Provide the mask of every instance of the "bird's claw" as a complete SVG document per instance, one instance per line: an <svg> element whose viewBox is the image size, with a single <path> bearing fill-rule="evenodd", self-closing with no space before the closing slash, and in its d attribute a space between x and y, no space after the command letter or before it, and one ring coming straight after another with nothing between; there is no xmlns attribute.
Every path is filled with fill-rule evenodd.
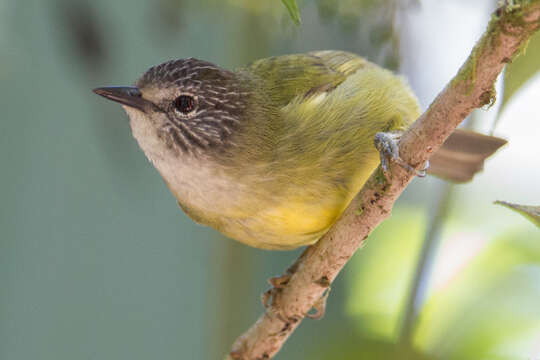
<svg viewBox="0 0 540 360"><path fill-rule="evenodd" d="M317 300L313 306L313 308L315 311L314 313L310 313L306 314L307 317L311 319L318 320L322 319L324 317L326 309L326 304L328 296L330 292L330 287L328 287L323 294L319 300Z"/></svg>
<svg viewBox="0 0 540 360"><path fill-rule="evenodd" d="M304 258L311 247L312 246L308 246L302 253L298 259L286 270L286 273L280 276L270 278L266 281L273 287L261 294L261 301L264 307L267 308L274 303L276 299L278 294L285 288L293 274L297 271L299 265L303 258ZM272 300L272 303L269 301Z"/></svg>
<svg viewBox="0 0 540 360"><path fill-rule="evenodd" d="M277 311L280 294L287 286L292 276L295 274L303 259L308 253L312 247L308 246L296 261L287 269L286 273L280 276L269 278L268 283L273 287L261 294L261 300L263 305L266 309L270 308L274 311L276 316L287 323L295 323L302 317L292 316L286 316L282 313ZM316 282L321 286L325 287L326 289L320 299L316 301L312 308L316 312L305 314L305 316L312 319L320 319L325 315L326 302L330 289L329 285L330 285L328 278L324 277L320 280L323 282Z"/></svg>
<svg viewBox="0 0 540 360"><path fill-rule="evenodd" d="M380 156L381 166L385 175L387 178L390 171L390 161L393 161L408 171L415 173L419 177L426 177L426 171L429 167L429 162L426 162L424 169L420 170L415 169L414 167L404 161L399 154L399 147L398 143L402 134L394 132L380 132L376 134L374 141L375 146L379 152Z"/></svg>
<svg viewBox="0 0 540 360"><path fill-rule="evenodd" d="M273 287L261 294L261 300L264 308L268 308L271 305L269 300L273 299L275 300L277 295L288 283L292 275L291 273L287 273L280 276L270 278L266 281Z"/></svg>
<svg viewBox="0 0 540 360"><path fill-rule="evenodd" d="M292 273L286 273L286 274L268 279L268 283L277 289L281 289L285 287L288 283L292 275Z"/></svg>

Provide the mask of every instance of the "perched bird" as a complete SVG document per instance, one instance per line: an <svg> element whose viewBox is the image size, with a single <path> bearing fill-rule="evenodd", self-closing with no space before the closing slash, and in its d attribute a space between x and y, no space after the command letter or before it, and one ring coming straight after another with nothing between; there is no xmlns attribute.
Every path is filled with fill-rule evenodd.
<svg viewBox="0 0 540 360"><path fill-rule="evenodd" d="M403 79L355 54L341 51L319 51L310 53L272 57L259 60L233 71L226 70L208 62L192 58L169 61L151 68L137 80L134 87L105 87L94 89L95 93L122 104L129 116L132 132L145 154L158 171L184 211L197 222L213 227L229 237L254 247L268 249L290 249L316 242L338 218L379 163L379 154L374 145L375 134L383 132L395 134L407 128L420 114L417 99ZM437 173L452 180L467 181L482 167L484 159L506 142L500 139L460 130L452 136L439 155L435 154L431 166Z"/></svg>

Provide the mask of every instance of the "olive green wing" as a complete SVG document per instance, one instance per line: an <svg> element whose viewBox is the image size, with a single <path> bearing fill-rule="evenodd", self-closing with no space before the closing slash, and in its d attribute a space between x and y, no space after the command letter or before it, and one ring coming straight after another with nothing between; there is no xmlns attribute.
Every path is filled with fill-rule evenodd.
<svg viewBox="0 0 540 360"><path fill-rule="evenodd" d="M311 54L294 54L261 59L250 64L245 69L260 79L260 82L264 87L263 91L267 93L272 99L277 106L285 106L294 98L307 94L314 93L336 87L346 79L345 75L326 65L323 59Z"/></svg>
<svg viewBox="0 0 540 360"><path fill-rule="evenodd" d="M349 75L370 64L364 59L354 54L341 51L319 51L310 53L279 56L261 59L250 64L241 70L247 71L262 80L265 90L278 106L285 106L293 99L299 96L308 97L314 96L322 92L329 92L343 82Z"/></svg>
<svg viewBox="0 0 540 360"><path fill-rule="evenodd" d="M340 73L346 77L352 74L361 69L368 67L375 66L365 59L353 53L344 51L328 50L323 51L318 51L307 53L322 60L326 66Z"/></svg>

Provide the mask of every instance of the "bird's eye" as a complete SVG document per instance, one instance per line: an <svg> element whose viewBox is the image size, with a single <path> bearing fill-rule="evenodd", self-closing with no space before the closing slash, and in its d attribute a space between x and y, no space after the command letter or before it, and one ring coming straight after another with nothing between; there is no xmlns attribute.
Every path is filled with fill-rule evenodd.
<svg viewBox="0 0 540 360"><path fill-rule="evenodd" d="M186 95L181 95L174 100L174 105L177 111L178 111L184 114L187 114L191 112L195 109L195 100L192 96Z"/></svg>

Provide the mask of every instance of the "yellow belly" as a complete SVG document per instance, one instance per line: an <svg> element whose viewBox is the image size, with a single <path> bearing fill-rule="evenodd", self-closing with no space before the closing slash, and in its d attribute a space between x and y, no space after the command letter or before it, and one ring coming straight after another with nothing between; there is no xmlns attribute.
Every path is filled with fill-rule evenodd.
<svg viewBox="0 0 540 360"><path fill-rule="evenodd" d="M291 188L288 196L283 197L281 201L268 207L259 202L256 208L248 205L242 215L233 220L229 220L219 226L219 230L229 237L251 246L264 249L283 250L292 249L300 246L312 244L322 237L339 217L366 181L378 164L377 155L375 151L362 165L345 190L327 187L315 196L316 190L311 187L308 192L305 188ZM216 227L216 224L210 225Z"/></svg>

